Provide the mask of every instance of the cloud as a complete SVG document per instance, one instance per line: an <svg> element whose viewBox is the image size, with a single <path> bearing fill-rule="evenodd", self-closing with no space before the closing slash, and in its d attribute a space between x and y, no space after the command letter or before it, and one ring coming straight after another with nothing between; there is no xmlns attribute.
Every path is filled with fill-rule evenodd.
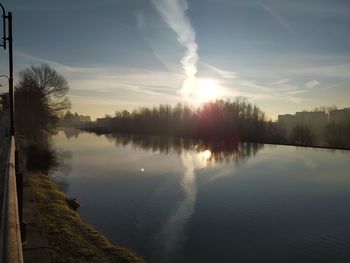
<svg viewBox="0 0 350 263"><path fill-rule="evenodd" d="M94 117L102 116L106 113L113 114L116 110L120 110L126 108L131 109L135 109L141 106L149 106L158 105L160 102L174 104L178 102L181 98L177 92L178 87L181 87L184 75L172 73L165 71L150 70L137 68L107 67L101 66L90 67L72 66L65 65L51 60L35 57L25 53L16 51L15 54L16 65L18 70L22 70L29 65L38 65L45 63L50 65L67 79L70 87L69 96L72 100L73 104L73 110L77 110L82 114L88 114ZM89 107L92 103L95 107Z"/></svg>
<svg viewBox="0 0 350 263"><path fill-rule="evenodd" d="M239 85L241 88L245 90L250 89L250 92L253 93L250 97L254 98L254 93L259 93L262 95L260 97L264 99L271 100L287 100L294 103L300 103L302 102L302 98L296 96L296 95L307 92L304 90L305 91L300 91L300 89L296 86L290 85L282 86L281 90L277 88L273 85L266 85L258 83L254 81L248 80L240 80Z"/></svg>
<svg viewBox="0 0 350 263"><path fill-rule="evenodd" d="M330 78L334 79L338 78L343 80L350 79L349 73L350 69L350 64L349 62L350 56L342 55L312 54L287 53L282 56L271 59L271 56L276 56L272 53L269 52L257 55L255 58L249 61L249 67L244 68L239 73L246 76L257 79L262 78L266 79L270 78L272 82L275 78L285 79L289 78L294 80L303 79L310 79L310 77L320 79ZM264 61L263 66L258 64Z"/></svg>
<svg viewBox="0 0 350 263"><path fill-rule="evenodd" d="M238 77L237 73L233 71L229 71L221 69L218 68L211 65L205 63L201 63L202 65L218 74L221 78L230 79L234 79Z"/></svg>
<svg viewBox="0 0 350 263"><path fill-rule="evenodd" d="M137 68L96 66L92 67L71 66L45 59L36 57L17 51L15 53L16 68L20 70L25 68L29 65L37 65L45 62L52 66L67 79L71 88L69 94L73 103L73 111L77 111L81 114L89 114L94 118L102 116L106 113L114 114L115 110L127 109L131 110L143 106L154 106L160 103L168 103L174 105L182 99L177 91L183 84L183 74L172 73L167 71L150 70ZM300 69L287 61L285 67L280 66L282 71L275 70L271 72L261 70L258 72L266 78L255 78L258 74L248 75L243 72L237 73L226 69L219 65L210 65L204 74L214 73L213 78L219 85L223 99L242 96L259 105L263 106L265 110L272 109L266 113L278 115L271 105L284 104L287 108L295 107L295 111L300 110L299 104L312 101L316 106L324 103L316 93L322 94L331 90L341 89L345 90L349 83L349 76L345 74L350 69L350 64L338 64L332 63L327 69L344 77L337 79L337 83L331 82L327 83L311 65L307 64L301 67L313 73L293 72ZM306 83L298 84L298 76L311 77L309 76L320 77L308 82L308 86L324 84L316 89L306 87ZM224 76L230 75L234 77L234 72L237 78L228 78ZM326 74L326 67L322 73ZM290 69L285 69L288 64ZM342 105L346 106L346 100ZM295 83L291 80L297 79Z"/></svg>
<svg viewBox="0 0 350 263"><path fill-rule="evenodd" d="M279 24L284 28L291 34L294 34L294 32L293 30L287 22L284 17L281 16L276 10L269 6L258 2L259 5L267 12L278 21Z"/></svg>
<svg viewBox="0 0 350 263"><path fill-rule="evenodd" d="M36 57L18 51L14 53L19 65L19 70L23 69L29 65L38 65L44 63L51 65L53 67L68 80L70 85L73 89L76 87L83 88L86 90L100 90L98 91L109 89L112 87L120 87L124 89L128 87L131 89L144 89L145 92L150 91L167 92L172 91L175 95L177 87L181 86L181 79L182 75L164 71L150 70L137 68L117 67L110 67L98 66L92 67L70 66L54 61Z"/></svg>
<svg viewBox="0 0 350 263"><path fill-rule="evenodd" d="M272 83L273 84L278 84L276 85L284 84L290 82L291 79L287 78L283 78L285 79L280 79Z"/></svg>
<svg viewBox="0 0 350 263"><path fill-rule="evenodd" d="M310 81L306 83L305 82L305 87L308 89L312 89L320 84L317 80L312 80Z"/></svg>
<svg viewBox="0 0 350 263"><path fill-rule="evenodd" d="M198 48L195 37L195 32L186 13L188 6L186 0L152 0L153 5L166 23L177 35L177 39L180 44L186 48L186 52L181 61L186 77L182 87L178 92L186 98L191 97L193 87L195 87L196 79L198 56L197 50Z"/></svg>
<svg viewBox="0 0 350 263"><path fill-rule="evenodd" d="M146 27L146 24L143 12L140 10L139 10L135 12L136 24L137 28L141 30L142 29Z"/></svg>

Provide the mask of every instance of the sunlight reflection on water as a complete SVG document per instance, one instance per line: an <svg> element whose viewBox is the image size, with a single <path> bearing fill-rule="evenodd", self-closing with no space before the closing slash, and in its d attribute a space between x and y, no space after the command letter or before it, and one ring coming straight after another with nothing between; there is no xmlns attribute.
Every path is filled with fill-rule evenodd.
<svg viewBox="0 0 350 263"><path fill-rule="evenodd" d="M197 191L195 169L201 169L207 166L211 155L211 150L205 150L199 153L193 152L181 152L181 160L185 170L183 176L181 177L180 184L184 197L179 203L173 213L161 228L155 239L155 243L158 248L160 243L162 253L161 257L163 262L170 262L174 252L179 247L181 247L181 243L185 240L185 231L186 223L193 213Z"/></svg>
<svg viewBox="0 0 350 263"><path fill-rule="evenodd" d="M166 137L119 135L98 136L85 133L68 138L61 131L55 138L55 144L65 151L71 151L69 175L65 177L67 194L79 198L82 205L79 211L81 216L113 241L131 248L144 256L151 262L287 262L350 262L350 231L346 231L350 217L350 211L344 206L350 199L349 152L280 146L226 143L210 143Z"/></svg>

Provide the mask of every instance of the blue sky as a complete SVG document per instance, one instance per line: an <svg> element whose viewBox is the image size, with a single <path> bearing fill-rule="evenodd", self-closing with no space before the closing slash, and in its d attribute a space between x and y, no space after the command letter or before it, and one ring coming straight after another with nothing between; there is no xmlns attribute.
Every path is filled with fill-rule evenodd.
<svg viewBox="0 0 350 263"><path fill-rule="evenodd" d="M178 102L199 103L194 99L196 91L192 89L196 80L207 79L215 80L216 96L222 98L242 96L261 107L273 119L280 113L290 113L323 105L349 106L350 88L350 2L334 0L272 0L268 1L232 0L123 0L77 0L73 1L13 0L2 2L6 9L13 12L14 28L15 68L19 71L33 64L48 63L68 79L71 88L69 95L73 103L73 110L96 117L124 108L131 110L140 106L150 106L162 103L174 104ZM6 73L6 52L0 52L1 74Z"/></svg>

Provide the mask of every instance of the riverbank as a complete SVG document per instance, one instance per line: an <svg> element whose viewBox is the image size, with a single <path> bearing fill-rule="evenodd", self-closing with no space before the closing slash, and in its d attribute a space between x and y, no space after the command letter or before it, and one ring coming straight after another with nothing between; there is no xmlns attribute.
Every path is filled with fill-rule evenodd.
<svg viewBox="0 0 350 263"><path fill-rule="evenodd" d="M97 231L91 226L82 220L78 213L69 208L65 200L65 196L51 177L40 173L30 173L28 177L40 214L44 231L48 239L50 255L53 262L124 262L146 262L143 258L137 255L126 248L113 244L104 236Z"/></svg>
<svg viewBox="0 0 350 263"><path fill-rule="evenodd" d="M110 131L110 130L99 127L81 127L77 128L74 128L80 130L87 132L93 133L97 135L105 135L118 134L125 135L148 136L161 136L170 137L183 138L188 139L201 140L205 142L216 142L214 141L221 142L225 142L229 143L233 141L231 140L215 138L211 140L209 140L205 138L186 136L178 136L163 134L153 134L131 133L121 133ZM328 145L307 145L297 144L282 142L274 143L276 142L264 141L240 141L238 142L244 143L263 144L288 146L303 147L320 149L333 150L342 150L349 151L350 149L349 147L334 146Z"/></svg>

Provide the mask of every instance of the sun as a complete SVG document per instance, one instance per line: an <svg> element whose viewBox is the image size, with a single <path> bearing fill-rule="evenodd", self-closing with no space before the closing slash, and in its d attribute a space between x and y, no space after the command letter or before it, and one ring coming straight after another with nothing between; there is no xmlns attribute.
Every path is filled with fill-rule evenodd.
<svg viewBox="0 0 350 263"><path fill-rule="evenodd" d="M204 102L208 101L213 100L219 97L221 92L221 89L217 82L211 79L197 79L197 84L195 88L195 99L199 102Z"/></svg>
<svg viewBox="0 0 350 263"><path fill-rule="evenodd" d="M202 152L201 153L201 157L203 157L203 159L207 161L208 160L210 159L211 155L211 151L210 150L206 150Z"/></svg>

